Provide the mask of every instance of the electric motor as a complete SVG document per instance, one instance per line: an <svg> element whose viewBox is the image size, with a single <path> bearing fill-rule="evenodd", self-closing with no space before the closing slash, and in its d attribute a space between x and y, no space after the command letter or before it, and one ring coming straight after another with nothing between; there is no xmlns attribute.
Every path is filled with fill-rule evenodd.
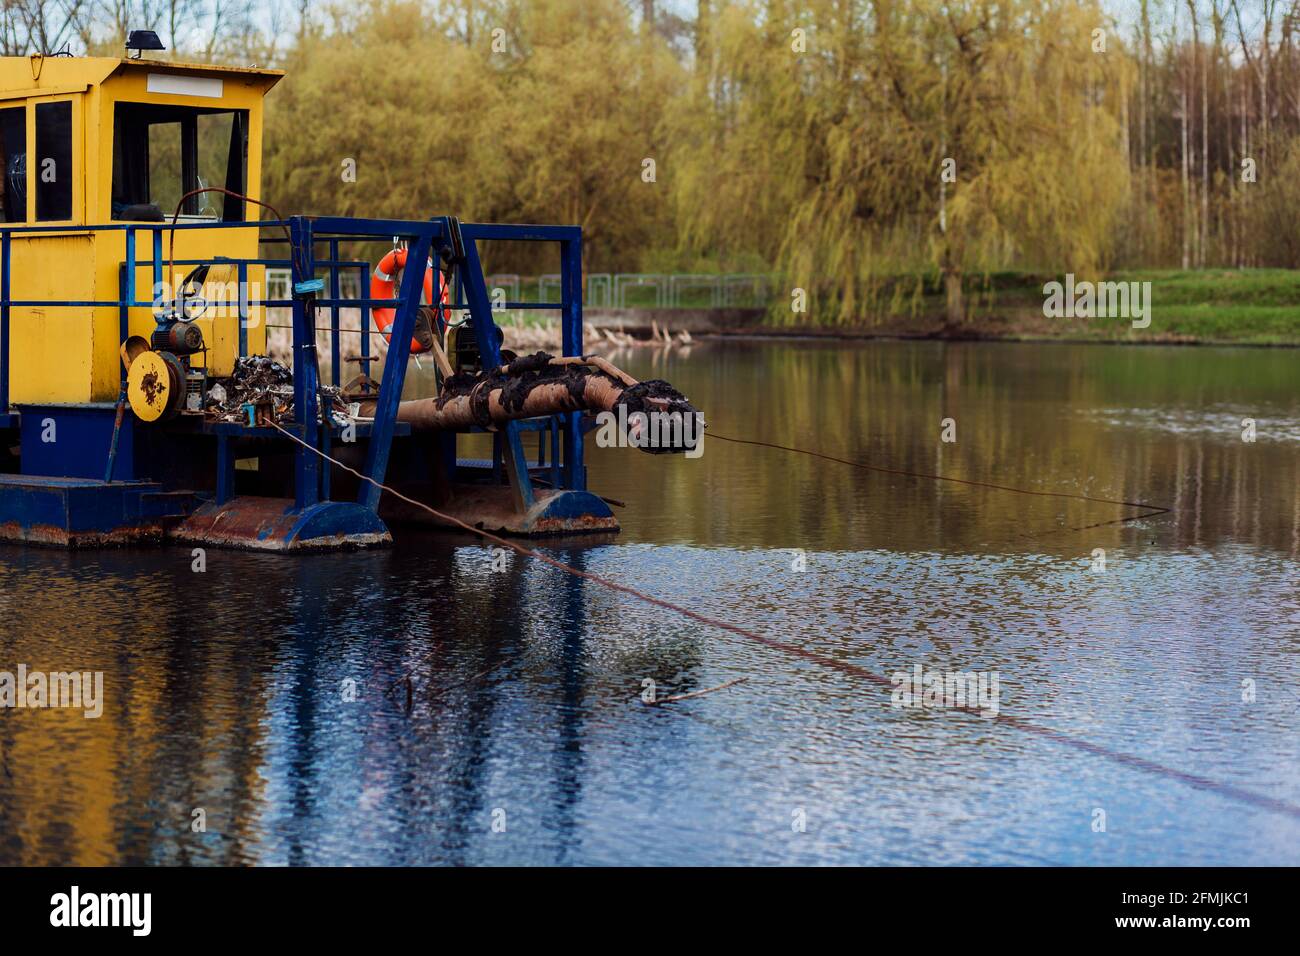
<svg viewBox="0 0 1300 956"><path fill-rule="evenodd" d="M201 329L191 322L183 321L160 322L151 336L151 347L156 351L167 351L177 355L186 355L201 351L205 347Z"/></svg>

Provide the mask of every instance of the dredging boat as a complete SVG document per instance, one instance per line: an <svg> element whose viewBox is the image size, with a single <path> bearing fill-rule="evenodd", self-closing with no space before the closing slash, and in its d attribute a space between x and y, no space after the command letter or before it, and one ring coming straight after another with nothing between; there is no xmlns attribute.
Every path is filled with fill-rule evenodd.
<svg viewBox="0 0 1300 956"><path fill-rule="evenodd" d="M598 357L583 354L582 235L578 226L463 223L449 215L420 220L280 215L260 197L264 97L283 75L280 71L120 57L0 57L0 151L5 169L0 228L0 539L73 547L171 540L282 551L380 545L391 541L390 524L413 519L525 535L618 530L610 505L587 489L583 439L603 412L627 422L644 439L649 418L677 423L671 440L631 442L656 452L693 448L692 423L703 421L686 399L664 382L638 382ZM481 242L552 243L560 257L560 300L552 303L497 302L495 308L559 310L562 355L505 353L481 265ZM426 351L437 365L438 397L404 402L401 397L409 358ZM268 309L286 310L292 315L292 356L283 365L267 356ZM477 430L493 434L490 459L458 456L458 439ZM341 318L347 309L360 314L360 354L343 356ZM287 298L264 295L267 269L289 270ZM389 341L379 378L372 378L371 330ZM322 380L317 332L321 321L329 339L328 380ZM341 294L346 276L356 276L356 296Z"/></svg>

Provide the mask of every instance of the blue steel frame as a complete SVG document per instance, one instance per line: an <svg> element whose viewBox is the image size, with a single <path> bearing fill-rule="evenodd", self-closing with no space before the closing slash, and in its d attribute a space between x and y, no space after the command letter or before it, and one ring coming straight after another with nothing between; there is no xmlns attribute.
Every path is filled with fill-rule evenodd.
<svg viewBox="0 0 1300 956"><path fill-rule="evenodd" d="M66 232L66 226L17 226L0 229L0 419L0 426L13 420L9 407L10 320L12 307L117 308L122 340L126 340L130 308L152 308L155 303L138 299L138 269L151 266L154 289L164 279L164 233L215 228L288 228L289 259L249 258L175 259L174 266L209 264L235 265L239 282L239 351L247 355L247 318L250 307L292 307L295 409L314 407L319 384L315 318L317 309L330 309L332 383L339 384L341 360L339 310L346 307L361 310L361 369L368 374L371 309L397 307L373 425L358 432L370 435L363 473L380 484L385 478L427 261L433 252L454 262L457 296L449 308L469 311L485 367L501 364L496 329L478 250L480 240L558 242L561 253L561 301L557 303L506 302L505 309L559 309L562 317L562 355L582 355L582 238L578 226L463 224L448 216L420 221L333 217L292 217L285 221L154 224L126 223L81 227L86 232L125 232L125 257L121 267L117 300L14 300L10 293L13 236ZM322 427L314 414L289 426L307 446L295 450L295 510L301 511L329 499L328 470L311 448L327 453L335 427ZM404 238L411 252L396 299L368 298L370 263L340 259L340 242ZM581 412L571 412L541 421L551 434L550 484L573 490L586 490ZM523 430L540 430L537 422L512 422L501 431L494 473L505 468L520 512L533 503L532 483L520 436ZM227 441L242 434L276 437L274 430L223 423L206 427L218 440L217 500L222 503L233 495L233 461ZM292 299L246 298L249 266L289 267L292 278ZM362 295L348 299L340 295L339 269L359 269ZM381 491L363 482L357 503L377 511ZM141 232L151 244L151 255L143 259L136 255ZM329 257L316 259L316 246L324 243ZM284 237L262 237L262 243L285 243ZM326 282L315 277L320 269L328 270L328 294ZM448 464L455 464L453 437ZM557 468L562 442L564 465Z"/></svg>

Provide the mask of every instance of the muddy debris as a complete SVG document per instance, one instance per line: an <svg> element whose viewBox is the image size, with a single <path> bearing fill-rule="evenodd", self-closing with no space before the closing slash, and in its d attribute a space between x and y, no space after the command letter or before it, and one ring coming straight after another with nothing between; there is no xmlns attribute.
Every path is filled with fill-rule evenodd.
<svg viewBox="0 0 1300 956"><path fill-rule="evenodd" d="M211 421L230 422L250 424L250 407L253 421L282 423L294 420L294 397L293 374L289 368L267 356L243 356L237 359L231 376L217 380L209 387L205 399L205 416ZM341 426L355 420L348 405L342 398L338 388L322 384L319 388L318 416L322 406L328 407L330 420Z"/></svg>

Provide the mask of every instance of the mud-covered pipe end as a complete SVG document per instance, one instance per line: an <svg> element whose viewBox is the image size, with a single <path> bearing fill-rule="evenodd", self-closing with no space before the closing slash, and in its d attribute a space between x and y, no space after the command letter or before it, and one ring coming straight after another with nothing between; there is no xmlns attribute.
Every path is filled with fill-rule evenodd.
<svg viewBox="0 0 1300 956"><path fill-rule="evenodd" d="M693 453L701 444L706 424L703 414L680 392L667 382L660 380L647 380L623 389L612 413L627 445L652 454Z"/></svg>

